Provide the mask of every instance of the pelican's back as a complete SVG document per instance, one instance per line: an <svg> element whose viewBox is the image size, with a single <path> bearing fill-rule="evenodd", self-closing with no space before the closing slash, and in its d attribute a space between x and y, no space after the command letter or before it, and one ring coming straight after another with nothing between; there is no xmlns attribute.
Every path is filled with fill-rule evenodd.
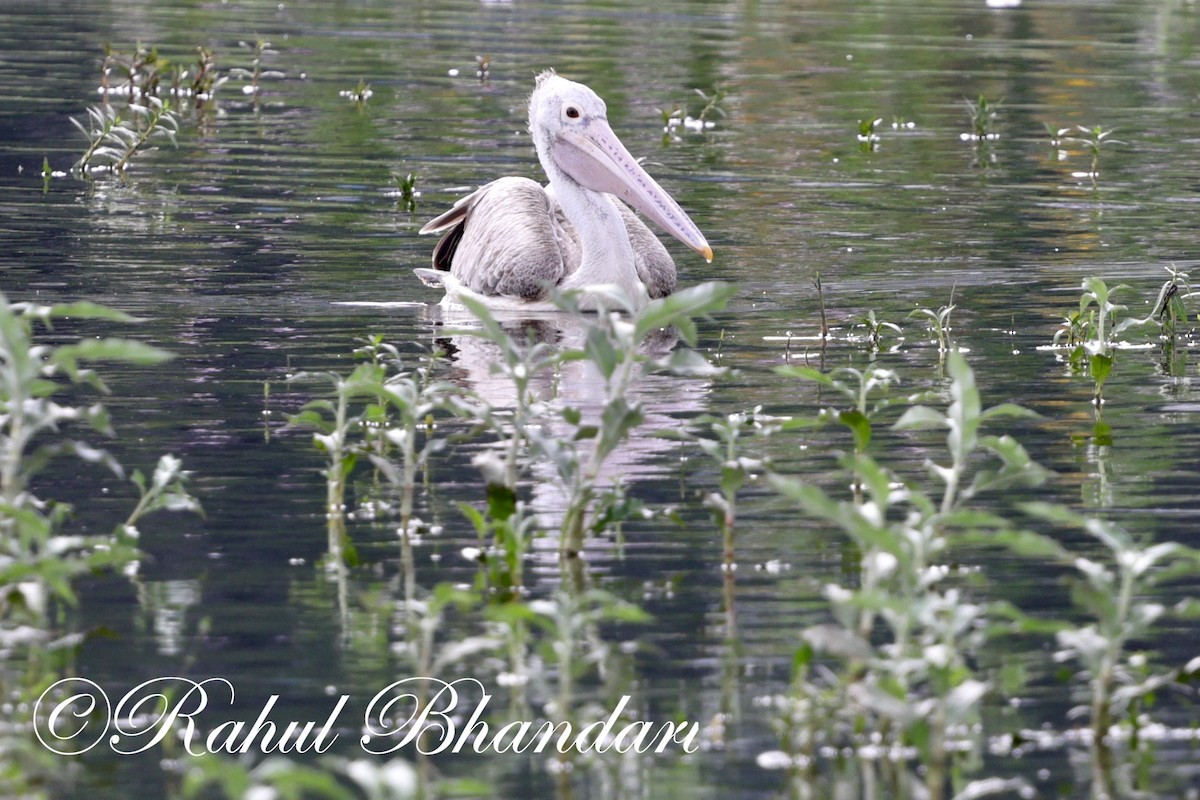
<svg viewBox="0 0 1200 800"><path fill-rule="evenodd" d="M457 202L454 207L422 227L421 233L446 232L434 250L433 263L436 269L449 270L464 286L482 295L508 295L527 300L540 300L548 296L548 288L557 285L567 272L562 243L563 230L555 221L555 210L541 185L527 178L505 177L489 183Z"/></svg>

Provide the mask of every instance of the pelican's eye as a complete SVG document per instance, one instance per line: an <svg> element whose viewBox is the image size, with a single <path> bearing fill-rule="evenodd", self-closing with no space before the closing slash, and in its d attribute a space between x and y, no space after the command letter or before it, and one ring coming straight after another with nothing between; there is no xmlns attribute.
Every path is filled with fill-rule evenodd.
<svg viewBox="0 0 1200 800"><path fill-rule="evenodd" d="M580 117L580 113L579 109L573 106L569 106L565 109L565 113L567 117L572 119L576 119Z"/></svg>

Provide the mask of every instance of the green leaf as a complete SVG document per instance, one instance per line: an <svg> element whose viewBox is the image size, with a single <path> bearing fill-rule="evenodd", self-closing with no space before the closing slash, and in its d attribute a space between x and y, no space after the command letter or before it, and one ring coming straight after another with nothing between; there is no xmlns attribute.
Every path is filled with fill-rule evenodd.
<svg viewBox="0 0 1200 800"><path fill-rule="evenodd" d="M479 778L439 778L437 786L439 796L448 798L465 797L484 797L493 796L497 786L493 783Z"/></svg>
<svg viewBox="0 0 1200 800"><path fill-rule="evenodd" d="M818 427L824 424L826 421L820 418L804 417L784 418L779 424L780 431L800 430Z"/></svg>
<svg viewBox="0 0 1200 800"><path fill-rule="evenodd" d="M1091 375L1098 388L1103 384L1111 374L1114 360L1112 356L1099 352L1089 354L1089 365Z"/></svg>
<svg viewBox="0 0 1200 800"><path fill-rule="evenodd" d="M464 502L459 502L455 504L459 510L471 523L480 537L485 536L488 531L488 527L484 514L474 507Z"/></svg>
<svg viewBox="0 0 1200 800"><path fill-rule="evenodd" d="M1014 403L1003 403L984 410L981 415L981 420L986 421L999 417L1006 418L1037 418L1041 416L1036 412Z"/></svg>
<svg viewBox="0 0 1200 800"><path fill-rule="evenodd" d="M724 367L718 366L712 363L702 354L689 348L676 348L665 358L654 359L651 363L652 369L667 372L673 375L690 378L711 378L725 374L730 371Z"/></svg>
<svg viewBox="0 0 1200 800"><path fill-rule="evenodd" d="M342 551L342 560L345 565L350 568L358 567L361 563L355 544L343 527L340 532L340 536Z"/></svg>
<svg viewBox="0 0 1200 800"><path fill-rule="evenodd" d="M66 368L74 365L79 361L115 361L140 365L155 365L174 359L174 353L133 340L114 338L99 338L97 339L83 339L76 343L61 346L54 350L49 359L50 363L62 365Z"/></svg>
<svg viewBox="0 0 1200 800"><path fill-rule="evenodd" d="M635 604L627 602L613 602L604 606L603 617L608 620L617 622L643 624L653 621L653 616Z"/></svg>
<svg viewBox="0 0 1200 800"><path fill-rule="evenodd" d="M630 407L624 397L618 397L608 403L602 412L599 441L597 445L599 452L606 454L612 451L615 446L626 437L631 430L641 424L643 417L640 407Z"/></svg>
<svg viewBox="0 0 1200 800"><path fill-rule="evenodd" d="M773 368L773 372L784 377L791 377L814 381L827 386L832 386L834 381L832 377L815 368L789 365L790 366L778 366Z"/></svg>
<svg viewBox="0 0 1200 800"><path fill-rule="evenodd" d="M1063 564L1071 564L1076 556L1052 537L1028 530L995 530L990 533L964 534L964 541L992 544L1005 547L1015 554L1031 558L1056 561Z"/></svg>
<svg viewBox="0 0 1200 800"><path fill-rule="evenodd" d="M84 300L72 303L55 305L47 307L45 312L36 315L43 318L56 318L86 320L98 319L121 323L138 323L146 321L141 318L134 317L122 311Z"/></svg>
<svg viewBox="0 0 1200 800"><path fill-rule="evenodd" d="M16 506L6 503L0 503L0 518L5 518L13 520L19 533L19 538L32 540L43 541L49 538L53 531L52 522L35 509L23 506ZM0 586L10 585L13 581L0 581Z"/></svg>
<svg viewBox="0 0 1200 800"><path fill-rule="evenodd" d="M893 426L894 430L921 430L935 428L946 427L947 419L943 414L931 408L924 406L912 406L906 410Z"/></svg>
<svg viewBox="0 0 1200 800"><path fill-rule="evenodd" d="M584 350L590 360L599 370L606 379L611 378L619 361L618 354L606 332L600 326L590 326L587 331Z"/></svg>
<svg viewBox="0 0 1200 800"><path fill-rule="evenodd" d="M716 282L707 282L678 291L664 298L651 301L634 319L636 336L639 341L652 331L675 325L687 343L696 346L695 327L689 323L694 317L706 315L724 308L729 299L738 291L734 285Z"/></svg>
<svg viewBox="0 0 1200 800"><path fill-rule="evenodd" d="M517 501L515 492L509 487L492 483L488 483L487 488L488 512L492 519L500 521L507 520L515 513Z"/></svg>
<svg viewBox="0 0 1200 800"><path fill-rule="evenodd" d="M371 462L390 484L394 486L402 486L404 481L399 467L389 459L384 458L372 453L367 454Z"/></svg>
<svg viewBox="0 0 1200 800"><path fill-rule="evenodd" d="M805 640L797 649L793 656L792 665L792 671L793 677L799 676L806 673L815 656L815 650L812 644Z"/></svg>
<svg viewBox="0 0 1200 800"><path fill-rule="evenodd" d="M881 509L887 508L891 494L892 474L870 456L860 453L848 458L847 462L853 472L863 483L867 488L869 497ZM920 493L910 489L910 502L919 502Z"/></svg>
<svg viewBox="0 0 1200 800"><path fill-rule="evenodd" d="M1088 519L1065 506L1038 501L1018 503L1018 507L1022 512L1046 521L1061 525L1084 528Z"/></svg>
<svg viewBox="0 0 1200 800"><path fill-rule="evenodd" d="M995 601L988 604L988 623L986 627L990 639L993 635L1018 633L1022 634L1053 635L1069 627L1068 622L1051 619L1047 620L1031 616L1008 601Z"/></svg>
<svg viewBox="0 0 1200 800"><path fill-rule="evenodd" d="M733 496L743 486L746 476L744 470L726 465L722 467L719 485L722 492L727 496Z"/></svg>
<svg viewBox="0 0 1200 800"><path fill-rule="evenodd" d="M988 543L995 532L1008 528L1010 524L1007 519L997 514L976 509L958 509L939 516L939 521L945 527L959 529L957 541ZM973 537L971 532L978 533L978 538Z"/></svg>
<svg viewBox="0 0 1200 800"><path fill-rule="evenodd" d="M571 438L574 441L590 440L596 437L599 432L599 428L594 425L579 426L575 433Z"/></svg>
<svg viewBox="0 0 1200 800"><path fill-rule="evenodd" d="M852 431L856 452L865 452L870 442L872 434L872 428L869 418L857 410L842 411L837 418Z"/></svg>
<svg viewBox="0 0 1200 800"><path fill-rule="evenodd" d="M988 435L980 438L978 444L998 456L1005 465L1020 469L1030 465L1032 461L1024 447L1015 439L1009 435L995 436Z"/></svg>

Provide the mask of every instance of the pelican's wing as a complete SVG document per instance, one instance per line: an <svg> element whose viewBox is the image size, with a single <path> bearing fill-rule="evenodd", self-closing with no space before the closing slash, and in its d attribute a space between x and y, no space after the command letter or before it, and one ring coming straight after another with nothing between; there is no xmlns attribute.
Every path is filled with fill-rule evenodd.
<svg viewBox="0 0 1200 800"><path fill-rule="evenodd" d="M669 296L676 288L677 272L673 260L663 244L634 211L623 202L617 200L616 204L621 214L634 252L635 267L639 278L645 286L651 300Z"/></svg>
<svg viewBox="0 0 1200 800"><path fill-rule="evenodd" d="M566 271L562 242L564 231L557 221L550 199L538 183L525 178L507 177L493 181L460 200L449 210L425 225L419 233L445 232L433 252L433 268L449 271L460 283L472 291L485 296L506 295L528 300L545 299L549 287L559 284Z"/></svg>

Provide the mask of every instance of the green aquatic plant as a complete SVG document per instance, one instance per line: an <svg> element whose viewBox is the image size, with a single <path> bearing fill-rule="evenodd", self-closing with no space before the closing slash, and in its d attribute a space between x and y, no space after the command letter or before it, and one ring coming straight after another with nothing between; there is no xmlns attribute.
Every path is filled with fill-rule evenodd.
<svg viewBox="0 0 1200 800"><path fill-rule="evenodd" d="M823 422L835 421L845 426L852 433L855 454L864 454L872 438L873 421L881 411L892 402L885 394L892 384L899 380L895 371L878 368L863 370L847 367L824 373L814 368L795 366L781 366L774 368L774 372L782 376L814 381L820 385L834 390L850 401L851 406L840 411L831 407L821 410L819 420ZM783 424L786 429L806 424L802 421Z"/></svg>
<svg viewBox="0 0 1200 800"><path fill-rule="evenodd" d="M841 368L825 373L813 368L788 365L773 369L780 376L810 380L834 390L850 402L850 407L839 409L829 406L821 409L816 421L820 423L837 422L848 429L852 436L855 457L865 453L873 435L873 426L880 413L893 402L886 394L893 383L899 381L895 371L877 368L862 370L849 367ZM855 502L862 502L863 477L855 473L851 482ZM812 422L804 417L782 423L785 430L807 427Z"/></svg>
<svg viewBox="0 0 1200 800"><path fill-rule="evenodd" d="M877 127L883 122L882 118L873 118L865 120L858 119L858 132L856 137L860 145L862 152L867 153L873 152L878 149L880 138L877 132Z"/></svg>
<svg viewBox="0 0 1200 800"><path fill-rule="evenodd" d="M168 352L130 339L92 336L68 337L53 328L60 323L75 326L138 322L127 314L86 301L59 305L11 303L0 293L0 682L7 700L0 712L0 793L9 796L35 796L62 775L63 764L35 743L29 710L40 693L69 665L84 636L71 630L69 611L81 603L73 585L78 578L114 570L135 577L139 567L139 526L148 515L160 510L200 511L199 503L186 490L187 475L177 457L162 455L149 480L137 469L129 476L140 497L126 517L107 534L71 532L72 506L37 492L39 481L59 457L70 456L85 464L99 466L124 480L126 471L111 453L90 441L95 436L114 437L109 413L103 404L87 400L89 393L107 394L108 388L93 365L107 363L154 366L172 358Z"/></svg>
<svg viewBox="0 0 1200 800"><path fill-rule="evenodd" d="M1090 339L1092 326L1091 319L1095 313L1089 314L1084 311L1075 309L1064 315L1059 327L1055 332L1052 342L1056 346L1061 346L1066 348L1070 351L1072 364L1078 366L1082 364L1083 345Z"/></svg>
<svg viewBox="0 0 1200 800"><path fill-rule="evenodd" d="M199 109L214 99L217 90L228 80L228 76L220 74L216 66L216 56L214 51L203 46L197 46L198 53L195 71L191 78L190 92L194 100L195 108ZM181 77L187 78L186 73Z"/></svg>
<svg viewBox="0 0 1200 800"><path fill-rule="evenodd" d="M556 369L561 357L559 351L549 343L537 340L530 331L525 338L518 338L503 326L485 305L466 298L465 304L479 324L479 329L461 332L490 342L498 348L498 358L491 362L491 370L510 382L514 390L512 408L497 408L481 397L475 416L480 426L497 437L501 446L500 453L484 450L472 460L484 477L487 501L482 509L466 503L459 503L459 509L473 524L484 547L477 556L484 569L483 577L490 601L506 602L524 593L524 563L534 538L540 534L535 518L519 493L518 483L526 463L534 431L548 413L547 400L536 391L539 378Z"/></svg>
<svg viewBox="0 0 1200 800"><path fill-rule="evenodd" d="M636 310L622 297L613 297L609 300L618 310L586 316L587 326L582 350L566 354L566 358L584 358L599 371L606 387L598 421L585 423L579 409L564 411L564 420L576 428L575 441L593 440L589 453L582 461L577 448L561 448L560 443L548 437L536 440L537 447L554 463L567 489L569 498L563 524L564 550L568 555L580 552L586 533L600 530L607 517L595 517L592 505L604 463L644 418L639 403L629 403L629 388L639 371L661 370L688 376L711 376L720 372L692 349L677 349L663 355L647 355L639 347L650 333L674 327L687 345L694 347L698 339L694 319L721 309L734 293L732 285L709 283L688 288ZM579 319L580 312L575 299L564 295L561 304Z"/></svg>
<svg viewBox="0 0 1200 800"><path fill-rule="evenodd" d="M953 289L949 303L935 310L931 308L918 308L909 313L908 318L916 317L924 320L929 331L938 345L939 363L943 360L953 346L951 320L951 316L956 307L953 301Z"/></svg>
<svg viewBox="0 0 1200 800"><path fill-rule="evenodd" d="M176 136L179 129L179 119L170 101L148 94L143 105L132 102L122 110L111 105L93 106L87 110L89 124L85 125L72 117L72 122L89 140L88 146L72 168L77 176L88 177L100 172L123 173L133 157L149 148L157 141L166 140L177 146Z"/></svg>
<svg viewBox="0 0 1200 800"><path fill-rule="evenodd" d="M779 703L780 708L840 708L821 732L803 725L792 732L791 740L802 743L811 760L818 738L837 747L849 745L865 753L864 730L880 732L883 741L872 740L872 748L914 747L924 767L924 789L930 797L943 797L961 754L980 745L962 740L962 732L978 722L980 703L989 686L975 675L971 662L984 643L987 607L970 599L954 582L947 552L953 537L993 521L969 508L969 501L983 492L1040 482L1044 473L1012 437L981 434L985 423L1030 413L1009 403L984 410L970 367L961 353L952 351L947 359L951 402L943 412L923 406L911 406L894 425L900 431L945 428L948 463L926 462L935 486L898 481L895 475L864 454L849 455L844 462L863 484L862 497L839 502L819 488L789 477L771 476L772 485L811 515L839 527L860 551L857 586L828 585L825 591L834 622L806 629L796 659L792 701ZM809 675L817 653L841 661L842 669L815 679Z"/></svg>
<svg viewBox="0 0 1200 800"><path fill-rule="evenodd" d="M374 446L368 445L368 456L378 470L400 495L399 524L405 600L410 604L415 598L416 581L412 542L419 522L413 517L417 474L426 470L432 456L445 447L446 439L435 435L435 414L459 411L464 407L463 392L453 383L435 378L437 367L444 361L439 351L428 352L419 359L415 367L410 367L397 347L386 342L379 336L371 336L355 354L369 359L371 364L385 369L382 384L362 421L367 432L374 432ZM389 455L387 444L398 450L398 464Z"/></svg>
<svg viewBox="0 0 1200 800"><path fill-rule="evenodd" d="M1099 174L1099 160L1103 148L1116 144L1125 144L1125 142L1110 138L1114 130L1110 129L1105 129L1101 126L1095 126L1091 128L1076 125L1074 130L1080 135L1061 138L1064 143L1068 142L1085 145L1091 158L1091 163L1088 175L1091 179L1094 188Z"/></svg>
<svg viewBox="0 0 1200 800"><path fill-rule="evenodd" d="M944 484L938 514L949 515L966 501L983 492L994 491L1015 485L1041 483L1046 473L1032 461L1023 447L1011 436L982 435L981 429L995 419L1035 417L1035 413L1015 404L1007 403L984 409L972 371L961 353L955 352L948 359L947 366L950 379L950 403L944 412L918 405L907 409L895 425L897 430L917 430L945 428L947 432L946 445L950 460L948 464L942 465L929 461L927 465L931 476ZM979 453L987 453L995 460L995 467L971 471L971 464ZM972 481L964 483L969 474Z"/></svg>
<svg viewBox="0 0 1200 800"><path fill-rule="evenodd" d="M87 463L100 465L122 478L125 471L111 454L83 439L62 435L63 428L79 424L102 436L113 436L109 413L101 403L75 404L61 397L70 384L105 393L109 390L97 372L85 365L102 361L151 366L172 358L166 351L132 340L117 338L86 338L54 346L35 341L35 321L49 328L57 320L133 323L138 320L123 313L88 302L49 306L26 303L11 304L0 294L0 540L5 548L0 565L0 584L11 590L25 581L34 581L62 601L75 602L70 580L81 573L107 566L124 566L134 559L138 520L159 508L196 510L199 506L183 487L186 476L178 459L164 455L148 484L140 471L131 476L142 496L129 517L109 536L64 536L59 533L71 510L67 505L39 499L31 490L32 480L58 456L71 455ZM43 604L20 601L20 592L7 596L3 603L4 613L44 608Z"/></svg>
<svg viewBox="0 0 1200 800"><path fill-rule="evenodd" d="M1026 503L1020 509L1044 523L1084 531L1098 547L1098 553L1067 548L1056 536L1028 531L998 532L990 541L1010 548L1019 554L1064 565L1075 573L1070 582L1072 603L1090 618L1082 625L1056 624L1057 662L1075 662L1081 669L1074 677L1081 704L1074 714L1088 716L1095 790L1112 795L1114 734L1123 726L1132 748L1138 747L1137 732L1144 723L1141 718L1158 692L1168 689L1185 690L1183 682L1200 668L1200 660L1172 668L1150 665L1151 654L1140 651L1140 643L1149 640L1152 629L1171 615L1194 618L1200 614L1200 603L1189 597L1169 607L1159 599L1164 585L1194 576L1200 565L1200 551L1177 542L1142 542L1109 521L1077 514L1062 506L1043 503Z"/></svg>
<svg viewBox="0 0 1200 800"><path fill-rule="evenodd" d="M1189 318L1188 311L1183 299L1193 296L1188 274L1172 263L1165 268L1171 276L1163 285L1154 303L1151 318L1157 322L1164 340L1173 340L1182 326L1186 324Z"/></svg>
<svg viewBox="0 0 1200 800"><path fill-rule="evenodd" d="M370 86L364 79L360 79L354 89L340 91L339 95L354 102L359 111L363 110L366 104L374 93Z"/></svg>
<svg viewBox="0 0 1200 800"><path fill-rule="evenodd" d="M400 496L398 536L400 540L405 597L411 601L416 586L411 545L418 523L414 516L416 474L425 469L430 457L445 445L444 439L433 435L437 412L457 413L463 394L454 384L433 377L440 354L432 351L417 361L417 366L410 368L396 346L384 342L381 336L369 336L354 355L362 360L347 377L333 372L314 373L301 372L288 378L291 382L322 380L330 385L333 397L311 399L289 421L290 425L315 429L314 444L326 454L326 514L330 542L329 553L335 564L357 564L357 553L345 530L347 481L360 459L367 458ZM398 464L390 454L398 450Z"/></svg>
<svg viewBox="0 0 1200 800"><path fill-rule="evenodd" d="M995 124L1003 105L1003 100L997 101L989 101L984 95L980 95L977 100L965 99L965 103L967 107L970 121L971 132L962 134L963 138L978 142L992 141L999 138L999 134L995 130Z"/></svg>
<svg viewBox="0 0 1200 800"><path fill-rule="evenodd" d="M692 91L705 103L695 116L688 113L686 104L675 104L669 110L666 106L656 109L661 115L663 127L663 145L669 144L673 141L681 141L675 132L681 127L687 131L702 132L715 128L714 116L726 117L727 113L721 105L727 95L724 88L717 84L709 93L697 88Z"/></svg>
<svg viewBox="0 0 1200 800"><path fill-rule="evenodd" d="M232 77L238 77L250 82L242 87L242 93L252 96L256 110L258 105L262 89L261 84L264 79L272 79L285 77L284 73L276 70L265 69L265 62L268 57L277 53L272 48L270 42L258 37L254 42L240 41L239 46L250 51L250 68L231 68L228 73Z"/></svg>
<svg viewBox="0 0 1200 800"><path fill-rule="evenodd" d="M326 465L323 471L326 482L325 514L330 538L330 555L339 563L357 564L357 553L345 530L347 480L361 455L370 448L358 434L369 421L379 418L388 370L381 363L359 363L348 376L330 372L317 373L301 372L290 377L289 382L325 381L330 387L334 398L319 398L308 401L297 414L290 416L289 425L314 428L313 443L326 454Z"/></svg>
<svg viewBox="0 0 1200 800"><path fill-rule="evenodd" d="M869 310L860 320L860 324L867 329L869 343L872 355L879 353L885 333L898 335L902 334L902 329L896 324L879 319L874 310Z"/></svg>
<svg viewBox="0 0 1200 800"><path fill-rule="evenodd" d="M694 443L719 470L717 490L705 494L704 503L711 511L722 538L724 583L725 587L726 639L732 639L736 629L734 606L734 579L737 566L735 534L739 494L745 485L770 471L770 459L750 455L746 452L747 442L765 439L784 428L787 419L765 414L759 406L748 412L737 412L725 415L704 415L693 421L700 431L662 431L659 435Z"/></svg>
<svg viewBox="0 0 1200 800"><path fill-rule="evenodd" d="M676 130L683 124L685 113L683 106L676 105L672 108L668 109L664 107L655 109L660 113L662 124L662 144L665 146L675 142L681 141L680 137L676 135Z"/></svg>
<svg viewBox="0 0 1200 800"><path fill-rule="evenodd" d="M638 309L617 292L590 296L601 308L595 312L583 310L579 293L556 294L553 301L583 331L581 347L557 349L540 342L523 347L500 325L485 304L464 296L463 303L481 324L480 330L464 332L484 338L500 346L501 360L493 367L513 381L518 401L507 426L499 431L508 441L505 458L495 467L504 485L515 489L519 454L524 445L553 466L567 501L561 525L560 552L571 560L579 554L588 533L596 533L612 523L613 504L597 504L603 466L616 449L644 419L639 403L630 402L630 384L641 370L668 370L680 374L712 374L717 370L691 349L674 350L664 355L645 354L639 347L649 333L673 326L690 346L696 344L695 318L722 308L733 292L732 287L712 282L682 290ZM552 411L545 399L533 394L531 380L538 373L566 362L584 360L596 369L603 387L597 419L584 419L584 409L567 405ZM574 433L565 436L534 422L552 413Z"/></svg>
<svg viewBox="0 0 1200 800"><path fill-rule="evenodd" d="M170 61L160 55L156 47L145 48L139 41L131 53L124 53L105 43L102 66L101 89L106 105L110 94L124 96L131 103L145 104L150 97L159 97L163 78L173 69ZM122 75L123 79L114 83L110 77L114 69Z"/></svg>
<svg viewBox="0 0 1200 800"><path fill-rule="evenodd" d="M50 189L51 181L56 178L66 177L67 173L52 168L48 157L44 156L41 171L43 195L48 194Z"/></svg>
<svg viewBox="0 0 1200 800"><path fill-rule="evenodd" d="M413 691L417 708L425 708L430 700L430 679L464 668L464 664L476 665L502 649L505 643L503 638L485 633L465 636L450 634L449 620L457 614L464 613L480 605L481 597L477 592L463 589L448 582L440 582L421 597L405 602L402 609L405 633L403 640L393 644L392 651L408 667L410 676L419 676ZM417 786L414 794L419 797L430 797L436 774L428 756L417 747ZM430 734L431 722L418 737L418 743Z"/></svg>
<svg viewBox="0 0 1200 800"><path fill-rule="evenodd" d="M817 293L821 324L820 325L820 334L823 348L830 335L830 329L828 322L824 295L820 272L816 271L812 280L812 283Z"/></svg>
<svg viewBox="0 0 1200 800"><path fill-rule="evenodd" d="M709 94L698 88L692 90L705 104L697 114L695 118L698 122L701 130L711 127L710 122L713 116L727 117L727 113L721 105L727 94L724 88L719 85L715 85Z"/></svg>
<svg viewBox="0 0 1200 800"><path fill-rule="evenodd" d="M553 667L552 674L557 683L546 706L546 715L555 722L577 722L577 688L580 682L591 673L608 682L617 670L613 662L622 654L601 636L601 624L644 624L652 618L638 606L601 589L577 591L565 586L548 598L534 600L515 609L530 626L541 634L541 657L544 663ZM556 752L554 756L562 763L570 757Z"/></svg>
<svg viewBox="0 0 1200 800"><path fill-rule="evenodd" d="M709 415L698 418L696 424L704 426L711 435L689 437L720 469L718 491L706 495L705 503L713 512L724 541L724 560L727 571L731 573L735 562L734 545L734 532L737 515L737 495L747 482L766 472L770 466L769 460L746 455L744 449L747 440L768 437L781 429L783 419L763 413L760 405L750 411L719 416Z"/></svg>
<svg viewBox="0 0 1200 800"><path fill-rule="evenodd" d="M1190 284L1188 274L1172 264L1165 267L1171 276L1162 286L1156 299L1149 320L1158 326L1161 346L1162 369L1165 374L1182 379L1186 374L1186 356L1187 348L1178 348L1178 340L1181 333L1186 334L1185 329L1189 321L1189 314L1186 300L1194 296Z"/></svg>
<svg viewBox="0 0 1200 800"><path fill-rule="evenodd" d="M395 193L397 205L404 211L411 213L416 210L417 198L421 193L415 190L416 176L415 172L409 172L403 175L393 174L392 178L397 187Z"/></svg>
<svg viewBox="0 0 1200 800"><path fill-rule="evenodd" d="M1078 310L1068 319L1069 327L1055 333L1055 344L1064 336L1072 350L1071 358L1086 361L1094 385L1093 402L1098 408L1103 402L1103 388L1114 367L1115 349L1119 335L1132 326L1141 324L1145 321L1130 317L1117 322L1118 313L1127 310L1127 306L1115 304L1111 298L1119 291L1129 289L1123 284L1111 288L1099 277L1084 278Z"/></svg>
<svg viewBox="0 0 1200 800"><path fill-rule="evenodd" d="M132 54L124 54L106 45L99 90L102 97L102 103L87 109L87 124L73 118L72 122L88 139L88 146L72 168L76 176L87 177L102 172L123 173L131 159L164 140L178 146L176 138L190 102L196 120L203 123L217 91L228 79L216 68L216 57L213 51L202 46L197 47L197 61L191 71L170 62L154 48L146 48L139 44ZM114 80L114 71L121 76ZM118 105L123 98L126 105Z"/></svg>
<svg viewBox="0 0 1200 800"><path fill-rule="evenodd" d="M1066 135L1074 129L1070 127L1062 128L1055 128L1048 123L1042 123L1047 133L1051 147L1060 149L1067 140Z"/></svg>

